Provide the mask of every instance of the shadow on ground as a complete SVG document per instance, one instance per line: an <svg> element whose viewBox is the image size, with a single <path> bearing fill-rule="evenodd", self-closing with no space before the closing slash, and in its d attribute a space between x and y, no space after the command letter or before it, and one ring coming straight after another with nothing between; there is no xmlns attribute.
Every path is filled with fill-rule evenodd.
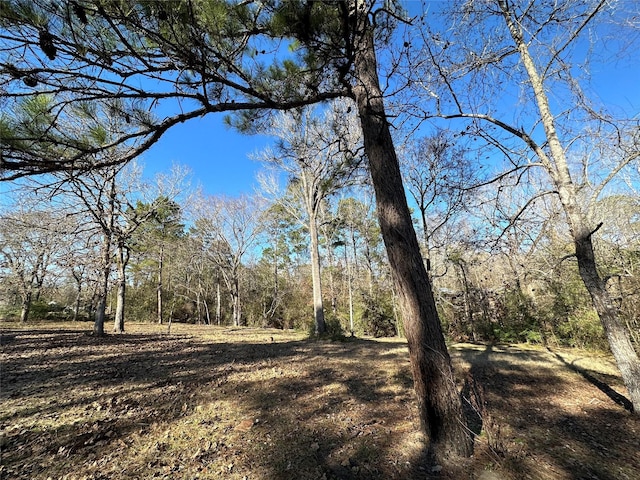
<svg viewBox="0 0 640 480"><path fill-rule="evenodd" d="M360 340L341 343L298 341L255 343L206 342L194 337L175 335L129 334L98 338L73 330L50 330L4 331L2 346L3 366L0 399L5 407L0 415L3 429L2 462L7 478L55 478L75 469L80 461L97 479L105 458L121 472L111 472L104 478L145 478L168 475L172 478L219 478L312 479L410 478L412 470L423 472L428 468L419 464L423 443L414 430L413 396L404 345ZM184 435L184 425L194 422L194 438L182 438L186 451L180 452L174 436ZM405 453L389 454L404 442L410 444ZM161 436L161 440L146 446L144 439ZM378 369L381 362L391 366L389 371ZM136 447L136 454L126 451Z"/></svg>
<svg viewBox="0 0 640 480"><path fill-rule="evenodd" d="M281 480L477 478L622 479L640 468L631 448L640 440L639 422L546 353L494 347L454 348L451 352L468 380L462 393L470 400L472 427L479 436L477 457L448 471L439 471L425 459L425 444L419 432L406 347L403 343L362 340L330 343L282 338L267 332L261 340L226 342L223 329L215 339L186 335L129 334L96 338L74 330L3 330L2 334L1 420L2 478L58 478L76 471L79 478L213 478ZM486 476L493 469L500 477Z"/></svg>
<svg viewBox="0 0 640 480"><path fill-rule="evenodd" d="M497 463L514 478L557 478L577 480L588 479L612 480L640 478L640 458L637 454L640 443L640 423L638 418L621 408L629 401L620 394L612 395L615 389L582 370L575 368L557 355L541 350L524 350L512 347L488 345L472 349L456 349L454 354L470 365L470 375L482 389L483 405L484 436ZM610 378L618 389L621 385L620 378Z"/></svg>

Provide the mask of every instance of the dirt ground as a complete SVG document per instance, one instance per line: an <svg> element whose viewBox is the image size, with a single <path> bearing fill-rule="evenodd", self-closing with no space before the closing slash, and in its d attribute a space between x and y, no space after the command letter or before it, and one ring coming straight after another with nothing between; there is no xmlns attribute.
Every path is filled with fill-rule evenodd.
<svg viewBox="0 0 640 480"><path fill-rule="evenodd" d="M425 458L425 440L419 432L406 346L402 339L360 339L343 342L308 341L301 334L274 330L173 325L170 335L164 325L128 325L128 333L97 338L89 335L90 324L39 324L24 328L5 322L0 325L1 342L0 401L1 454L0 479L206 479L271 480L392 479L571 480L594 479L636 480L640 478L640 417L629 413L623 384L610 357L576 350L548 351L540 347L456 344L450 347L463 395L469 398L470 425L477 435L474 456L451 466L430 465Z"/></svg>

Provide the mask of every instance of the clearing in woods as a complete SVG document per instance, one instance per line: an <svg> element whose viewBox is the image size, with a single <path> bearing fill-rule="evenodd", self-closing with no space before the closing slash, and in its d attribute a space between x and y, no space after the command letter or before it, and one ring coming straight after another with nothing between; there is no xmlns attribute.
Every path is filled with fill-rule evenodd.
<svg viewBox="0 0 640 480"><path fill-rule="evenodd" d="M343 342L308 341L300 334L282 330L175 325L167 335L166 326L129 324L128 333L97 338L88 335L89 324L38 324L23 328L6 322L0 325L1 341L0 441L2 479L261 479L513 479L629 479L640 479L640 418L625 410L624 387L610 357L576 350L546 350L541 347L457 344L450 346L461 388L483 417L473 416L471 426L478 433L474 456L454 466L432 466L424 460L424 439L419 435L406 346L402 339L360 339Z"/></svg>

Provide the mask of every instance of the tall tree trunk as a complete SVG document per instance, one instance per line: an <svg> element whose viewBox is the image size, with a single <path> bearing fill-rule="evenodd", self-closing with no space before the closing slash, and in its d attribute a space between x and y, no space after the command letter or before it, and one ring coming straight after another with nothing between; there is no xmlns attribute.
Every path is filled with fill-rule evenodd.
<svg viewBox="0 0 640 480"><path fill-rule="evenodd" d="M354 335L354 317L352 280L351 267L349 263L348 256L348 252L347 245L345 242L344 249L345 271L347 278L348 299L349 305L349 319L350 333L353 338Z"/></svg>
<svg viewBox="0 0 640 480"><path fill-rule="evenodd" d="M125 296L126 284L125 280L121 277L119 272L117 291L116 307L114 321L114 333L124 333L124 316Z"/></svg>
<svg viewBox="0 0 640 480"><path fill-rule="evenodd" d="M127 247L121 243L118 244L118 283L116 307L114 326L114 333L124 333L124 328L125 318L124 314L126 295L126 267L128 263L129 256Z"/></svg>
<svg viewBox="0 0 640 480"><path fill-rule="evenodd" d="M196 293L195 307L196 311L195 315L196 317L196 324L199 325L201 324L202 315L201 314L201 303L200 299L201 295L201 289L198 289Z"/></svg>
<svg viewBox="0 0 640 480"><path fill-rule="evenodd" d="M163 271L164 249L164 243L161 243L160 248L158 262L158 269L157 276L158 274L157 289L157 319L159 324L163 324L163 303L162 296L163 288L162 275Z"/></svg>
<svg viewBox="0 0 640 480"><path fill-rule="evenodd" d="M207 302L206 298L205 296L203 302L205 310L206 322L207 325L211 325L211 321L209 308Z"/></svg>
<svg viewBox="0 0 640 480"><path fill-rule="evenodd" d="M326 326L324 312L322 293L321 272L317 223L315 214L310 212L309 224L311 265L313 289L313 305L314 309L315 335L323 335L326 331Z"/></svg>
<svg viewBox="0 0 640 480"><path fill-rule="evenodd" d="M398 292L408 345L413 376L422 427L429 437L431 450L438 459L448 459L458 456L471 456L473 443L465 425L461 403L429 280L423 261L404 191L400 169L387 119L377 73L377 65L372 28L364 5L359 2L353 2L354 8L363 10L355 12L356 36L359 40L355 44L354 63L357 82L353 90L361 122L365 149L369 162L371 177L375 192L379 223L390 263L393 280Z"/></svg>
<svg viewBox="0 0 640 480"><path fill-rule="evenodd" d="M102 277L98 289L98 302L96 310L93 331L94 335L100 336L104 336L104 325L106 314L106 308L108 289L109 278L111 270L111 238L109 234L104 234L101 264Z"/></svg>
<svg viewBox="0 0 640 480"><path fill-rule="evenodd" d="M221 324L221 293L220 278L216 276L216 322L219 327Z"/></svg>
<svg viewBox="0 0 640 480"><path fill-rule="evenodd" d="M237 272L233 272L233 280L231 286L231 291L233 314L233 320L235 326L241 326L241 308L239 290L239 280L237 276Z"/></svg>
<svg viewBox="0 0 640 480"><path fill-rule="evenodd" d="M77 289L76 290L76 297L74 306L73 319L74 322L78 320L79 313L82 293L82 277L73 272L73 276L76 282Z"/></svg>

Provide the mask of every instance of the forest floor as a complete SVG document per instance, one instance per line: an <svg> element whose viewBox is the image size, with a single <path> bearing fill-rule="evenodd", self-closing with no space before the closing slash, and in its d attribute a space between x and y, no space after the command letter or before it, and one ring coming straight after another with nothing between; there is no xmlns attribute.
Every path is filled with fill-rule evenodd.
<svg viewBox="0 0 640 480"><path fill-rule="evenodd" d="M406 345L402 339L359 339L343 342L311 341L296 332L266 329L173 325L169 334L166 326L129 324L127 333L97 338L89 335L90 323L36 324L22 329L18 324L0 323L0 438L2 479L221 479L258 480L405 479L558 480L601 479L632 480L640 478L640 418L625 410L625 389L610 356L583 351L526 346L454 344L450 348L461 388L482 415L470 422L477 433L474 456L455 465L430 465L425 457L425 439L420 435Z"/></svg>

